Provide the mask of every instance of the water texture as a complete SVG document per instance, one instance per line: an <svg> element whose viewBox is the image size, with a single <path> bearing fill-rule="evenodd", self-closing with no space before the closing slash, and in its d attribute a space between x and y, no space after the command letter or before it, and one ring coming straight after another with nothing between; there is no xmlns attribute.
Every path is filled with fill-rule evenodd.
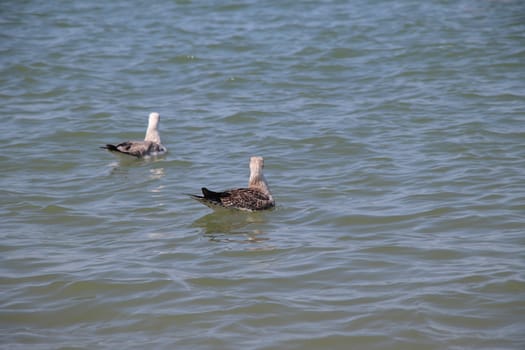
<svg viewBox="0 0 525 350"><path fill-rule="evenodd" d="M18 349L525 349L525 6L522 1L463 0L459 1L196 1L27 1L0 2L0 139L3 149L0 159L0 348ZM186 193L199 193L201 186L216 190L247 185L249 160L253 154L265 157L265 173L277 203L275 210L257 213L214 212L189 198ZM118 157L99 148L106 143L143 138L149 112L161 114L160 133L169 153L163 158L140 160Z"/></svg>

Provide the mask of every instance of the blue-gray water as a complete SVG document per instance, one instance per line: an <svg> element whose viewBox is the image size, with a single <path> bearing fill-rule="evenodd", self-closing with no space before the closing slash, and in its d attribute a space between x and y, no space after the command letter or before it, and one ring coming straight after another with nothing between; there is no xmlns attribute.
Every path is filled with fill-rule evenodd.
<svg viewBox="0 0 525 350"><path fill-rule="evenodd" d="M525 5L522 0L398 1L187 1L12 1L0 2L0 122L2 143L0 189L0 348L11 349L525 349ZM216 190L247 185L249 157L253 155L265 156L265 173L278 205L275 210L261 213L216 213L185 196L205 186ZM166 157L144 161L120 158L98 148L102 144L143 138L149 111L161 113L160 136L170 152Z"/></svg>

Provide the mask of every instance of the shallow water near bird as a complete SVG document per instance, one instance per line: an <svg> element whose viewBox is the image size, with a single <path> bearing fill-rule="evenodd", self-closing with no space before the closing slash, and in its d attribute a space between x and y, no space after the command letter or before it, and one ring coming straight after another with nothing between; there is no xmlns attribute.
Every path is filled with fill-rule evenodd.
<svg viewBox="0 0 525 350"><path fill-rule="evenodd" d="M455 2L384 1L258 2L249 0L232 4L196 1L132 4L120 0L106 3L74 2L3 1L0 5L0 104L2 133L0 223L2 262L0 269L0 348L29 348L282 349L522 349L525 345L525 62L525 7L522 1L467 0ZM247 185L250 156L264 156L264 173L276 202L276 209L260 212L213 211L188 197L204 186L214 191ZM165 156L140 159L117 156L99 148L107 143L144 139L149 112L160 112L160 135L169 152Z"/></svg>

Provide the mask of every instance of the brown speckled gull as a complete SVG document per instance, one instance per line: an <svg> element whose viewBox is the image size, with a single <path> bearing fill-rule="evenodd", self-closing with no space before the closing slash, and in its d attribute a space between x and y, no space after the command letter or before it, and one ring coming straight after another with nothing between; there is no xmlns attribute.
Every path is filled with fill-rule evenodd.
<svg viewBox="0 0 525 350"><path fill-rule="evenodd" d="M250 176L247 188L240 188L227 190L220 192L211 191L203 187L202 190L203 196L193 195L189 195L194 199L213 209L218 208L230 208L251 211L255 211L269 209L275 207L275 202L262 172L264 161L262 157L251 157L250 162Z"/></svg>

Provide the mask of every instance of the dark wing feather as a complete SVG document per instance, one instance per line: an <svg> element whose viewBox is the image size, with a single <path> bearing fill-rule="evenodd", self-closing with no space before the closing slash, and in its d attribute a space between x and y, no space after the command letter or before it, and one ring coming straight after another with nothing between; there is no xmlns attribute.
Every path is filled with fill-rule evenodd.
<svg viewBox="0 0 525 350"><path fill-rule="evenodd" d="M203 196L198 196L192 195L193 198L206 205L212 208L217 206L227 208L231 208L251 211L268 209L274 206L273 201L265 194L255 189L243 188L229 190L221 192L217 192L211 191L205 188L202 188Z"/></svg>
<svg viewBox="0 0 525 350"><path fill-rule="evenodd" d="M217 192L211 191L206 188L201 188L201 190L203 194L203 196L196 195L190 194L191 198L192 198L213 209L220 207L224 208L224 206L221 201L220 199L224 192Z"/></svg>

